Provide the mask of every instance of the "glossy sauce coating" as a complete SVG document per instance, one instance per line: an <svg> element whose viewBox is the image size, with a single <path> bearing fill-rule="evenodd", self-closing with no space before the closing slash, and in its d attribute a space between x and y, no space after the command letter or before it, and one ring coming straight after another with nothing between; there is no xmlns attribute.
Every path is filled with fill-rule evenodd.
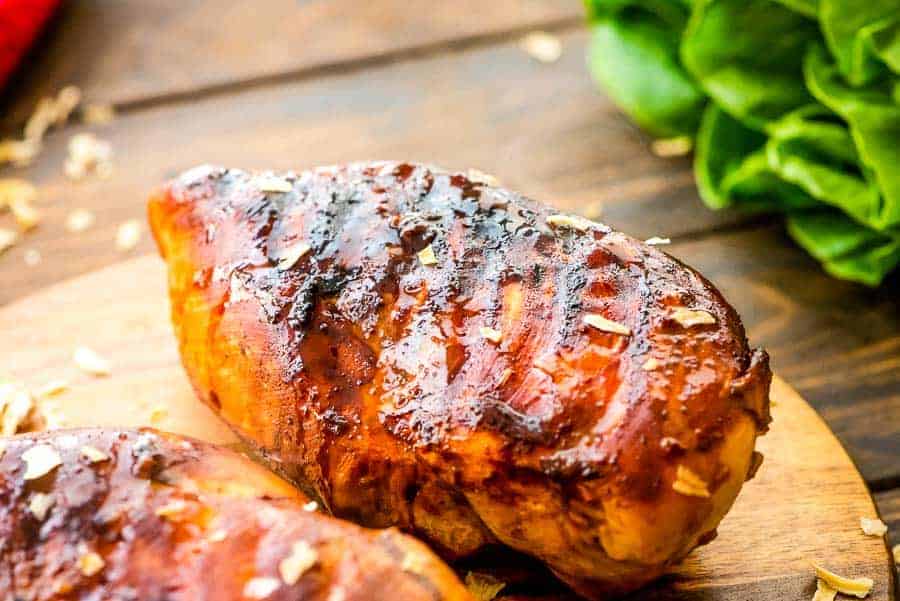
<svg viewBox="0 0 900 601"><path fill-rule="evenodd" d="M394 530L369 531L321 514L293 486L235 452L193 440L149 430L76 429L4 439L5 451L0 462L0 598L20 600L225 601L249 599L288 600L358 599L473 600L454 573L420 543Z"/></svg>
<svg viewBox="0 0 900 601"><path fill-rule="evenodd" d="M288 477L302 484L335 514L371 526L395 525L421 536L448 557L461 557L498 542L539 558L582 594L598 598L640 586L711 536L750 470L755 437L767 427L769 372L765 353L749 349L737 314L705 279L664 253L601 225L565 215L508 191L460 175L405 163L368 163L276 175L202 166L183 175L150 199L150 222L169 268L173 318L184 363L199 395ZM678 493L679 465L700 478L709 496Z"/></svg>

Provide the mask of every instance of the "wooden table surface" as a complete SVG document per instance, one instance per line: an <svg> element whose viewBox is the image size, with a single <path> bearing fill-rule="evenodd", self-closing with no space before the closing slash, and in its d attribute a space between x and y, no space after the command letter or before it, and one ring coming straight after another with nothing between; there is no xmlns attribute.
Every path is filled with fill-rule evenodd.
<svg viewBox="0 0 900 601"><path fill-rule="evenodd" d="M688 158L662 159L649 152L649 141L593 86L586 69L585 49L589 38L579 0L424 1L272 0L251 3L234 0L85 0L67 3L20 74L4 92L0 126L7 135L20 129L38 99L70 83L81 87L87 101L114 104L118 116L107 126L70 125L49 134L39 159L27 169L0 168L0 177L24 177L39 186L43 223L0 259L0 306L51 284L153 250L147 230L133 251L116 250L115 228L126 219L143 218L145 199L155 184L203 161L250 168L294 169L360 159L412 159L459 170L471 167L496 175L505 186L577 213L603 203L602 220L634 236L669 236L673 242L666 250L701 271L717 285L743 316L752 343L769 349L774 369L820 411L857 463L892 531L892 544L900 543L900 277L896 274L877 291L830 278L787 238L777 218L705 210L696 194ZM88 130L113 144L115 172L107 179L67 180L62 168L70 136ZM522 49L521 36L541 29L560 39L564 53L557 62L540 63ZM76 234L64 229L65 216L78 207L92 210L98 219L92 229ZM28 250L39 250L41 262L27 266L24 259ZM0 216L0 227L12 227L10 216Z"/></svg>

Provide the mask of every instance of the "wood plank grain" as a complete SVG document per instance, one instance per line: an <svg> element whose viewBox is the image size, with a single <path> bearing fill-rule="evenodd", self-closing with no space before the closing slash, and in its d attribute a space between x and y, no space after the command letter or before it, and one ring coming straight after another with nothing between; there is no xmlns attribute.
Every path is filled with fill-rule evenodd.
<svg viewBox="0 0 900 601"><path fill-rule="evenodd" d="M269 0L253 2L210 0L81 0L67 3L43 38L43 43L14 83L15 97L2 113L5 124L23 122L39 97L54 93L65 84L80 85L89 99L126 105L228 85L238 82L263 81L273 77L377 57L392 57L399 53L420 51L465 39L536 28L580 23L584 11L580 0L512 0L433 2L426 0L382 0L362 3L349 0Z"/></svg>
<svg viewBox="0 0 900 601"><path fill-rule="evenodd" d="M774 370L797 388L822 414L849 451L868 482L877 488L892 486L900 477L900 360L900 278L896 274L877 291L830 278L810 258L791 244L779 226L756 230L730 233L694 242L674 244L666 250L705 274L737 309L745 323L751 343L769 350Z"/></svg>
<svg viewBox="0 0 900 601"><path fill-rule="evenodd" d="M596 201L606 204L605 216L635 236L674 235L695 232L744 219L739 214L709 212L700 206L687 158L664 160L649 153L647 139L593 86L583 65L587 34L579 31L562 36L563 57L555 64L539 64L513 42L312 81L283 85L181 105L160 107L123 116L98 133L112 142L115 153L115 172L109 180L68 181L61 175L67 139L78 127L51 134L38 164L20 173L39 184L46 206L47 221L18 248L0 257L0 304L54 282L122 259L113 245L116 224L127 218L143 217L145 197L156 184L184 169L205 161L249 168L295 169L337 162L368 159L410 159L462 170L472 167L497 175L505 185L564 208L580 212ZM98 212L97 228L80 235L68 235L62 226L66 213L81 206ZM22 256L30 247L41 251L45 261L37 268L23 269ZM138 251L151 250L147 238Z"/></svg>
<svg viewBox="0 0 900 601"><path fill-rule="evenodd" d="M864 536L859 527L859 516L876 516L872 500L850 459L815 411L789 386L776 377L772 389L774 421L770 431L756 443L766 458L756 477L746 485L712 543L697 550L660 583L630 598L634 600L745 601L749 599L792 601L811 598L815 581L809 561L817 561L841 573L872 577L876 584L868 600L891 600L891 567L884 541ZM146 424L153 407L165 407L168 411L152 425L167 430L230 441L228 433L221 433L219 422L199 405L190 390L178 358L167 312L165 267L159 258L147 255L58 285L0 310L0 364L30 386L38 386L49 378L70 377L71 388L55 399L70 425L117 422L127 426ZM86 343L113 361L111 376L96 379L78 372L71 363L71 348Z"/></svg>

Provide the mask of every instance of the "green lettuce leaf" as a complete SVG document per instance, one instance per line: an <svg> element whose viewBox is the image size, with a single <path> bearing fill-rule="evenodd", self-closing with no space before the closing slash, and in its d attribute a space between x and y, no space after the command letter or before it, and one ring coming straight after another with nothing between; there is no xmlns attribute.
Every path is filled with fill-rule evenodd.
<svg viewBox="0 0 900 601"><path fill-rule="evenodd" d="M589 10L594 17L590 53L590 63L593 77L607 89L613 101L641 127L658 137L671 137L694 134L699 123L701 110L706 101L704 94L678 63L678 44L688 16L687 7L671 0L655 2L600 0L589 3Z"/></svg>
<svg viewBox="0 0 900 601"><path fill-rule="evenodd" d="M824 37L841 73L851 86L859 86L870 82L891 67L897 73L900 65L900 4L895 0L822 0L818 11Z"/></svg>

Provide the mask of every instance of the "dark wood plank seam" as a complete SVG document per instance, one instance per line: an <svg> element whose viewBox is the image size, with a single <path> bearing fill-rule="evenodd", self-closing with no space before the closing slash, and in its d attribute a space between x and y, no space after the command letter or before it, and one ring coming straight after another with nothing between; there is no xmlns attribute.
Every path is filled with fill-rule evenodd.
<svg viewBox="0 0 900 601"><path fill-rule="evenodd" d="M560 18L539 23L532 23L499 31L476 33L449 40L444 40L385 51L374 55L322 63L286 71L198 87L190 90L170 92L112 104L119 114L128 114L154 108L190 102L267 87L350 74L368 69L389 66L400 63L427 60L443 54L451 54L503 44L534 31L562 34L585 27L583 16Z"/></svg>

